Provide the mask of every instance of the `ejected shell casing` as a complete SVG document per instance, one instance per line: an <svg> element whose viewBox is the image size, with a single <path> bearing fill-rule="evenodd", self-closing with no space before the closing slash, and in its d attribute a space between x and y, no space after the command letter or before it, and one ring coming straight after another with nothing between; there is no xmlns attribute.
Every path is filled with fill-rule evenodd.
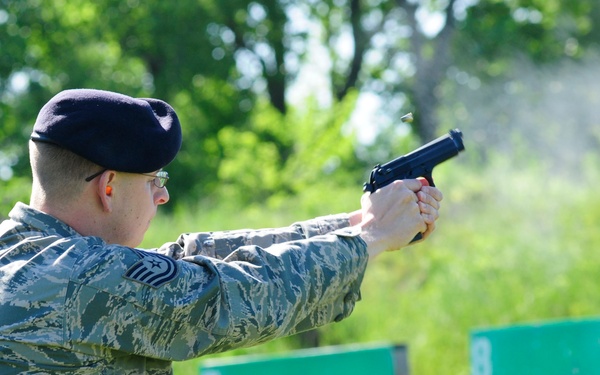
<svg viewBox="0 0 600 375"><path fill-rule="evenodd" d="M407 114L401 117L401 121L406 123L410 123L414 120L412 112Z"/></svg>

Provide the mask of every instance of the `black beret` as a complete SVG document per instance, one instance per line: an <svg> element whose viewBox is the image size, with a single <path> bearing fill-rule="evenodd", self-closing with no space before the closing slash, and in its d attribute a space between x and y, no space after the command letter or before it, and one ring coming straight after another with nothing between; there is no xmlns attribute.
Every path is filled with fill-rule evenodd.
<svg viewBox="0 0 600 375"><path fill-rule="evenodd" d="M105 168L132 173L147 173L161 169L173 160L181 147L182 136L179 120L173 108L162 100L148 98L138 99L112 92L90 89L74 89L60 92L49 101L39 112L31 137L33 141L48 142L66 149Z"/></svg>

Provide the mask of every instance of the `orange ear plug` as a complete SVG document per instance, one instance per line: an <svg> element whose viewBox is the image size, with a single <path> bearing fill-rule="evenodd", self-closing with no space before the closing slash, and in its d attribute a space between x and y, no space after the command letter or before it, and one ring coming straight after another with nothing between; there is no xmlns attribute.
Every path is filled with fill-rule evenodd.
<svg viewBox="0 0 600 375"><path fill-rule="evenodd" d="M112 193L112 188L111 186L107 186L106 189L106 194L110 196Z"/></svg>

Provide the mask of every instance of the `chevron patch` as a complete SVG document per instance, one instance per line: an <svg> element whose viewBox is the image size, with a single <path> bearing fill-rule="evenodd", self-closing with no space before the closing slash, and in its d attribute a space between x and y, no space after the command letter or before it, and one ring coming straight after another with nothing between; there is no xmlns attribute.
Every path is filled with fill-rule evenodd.
<svg viewBox="0 0 600 375"><path fill-rule="evenodd" d="M124 277L150 286L156 288L160 287L171 280L177 275L178 271L177 263L173 259L163 255L144 251L134 250L141 259L126 271Z"/></svg>

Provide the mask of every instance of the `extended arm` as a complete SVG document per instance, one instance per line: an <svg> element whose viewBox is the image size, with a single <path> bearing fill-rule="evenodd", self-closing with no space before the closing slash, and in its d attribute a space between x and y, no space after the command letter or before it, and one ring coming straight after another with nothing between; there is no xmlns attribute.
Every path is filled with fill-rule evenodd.
<svg viewBox="0 0 600 375"><path fill-rule="evenodd" d="M359 237L343 230L337 235L331 234L273 245L268 249L253 245L240 246L223 260L201 255L189 256L177 262L155 253L116 247L107 247L94 253L88 264L78 265L75 273L80 275L70 295L70 340L76 343L75 349L86 352L91 345L155 358L181 360L251 345L339 321L350 315L360 295L359 290L368 259L365 242ZM88 330L74 329L85 322L92 325ZM125 331L123 335L112 335L117 330ZM158 277L165 279L160 285L155 281ZM108 278L108 273L113 273L118 277ZM97 314L108 309L108 314ZM161 270L173 269L167 274ZM154 265L162 265L154 271Z"/></svg>
<svg viewBox="0 0 600 375"><path fill-rule="evenodd" d="M362 220L362 210L357 210L347 214L340 214L324 216L309 220L295 223L288 227L259 229L250 229L210 232L183 233L175 243L168 243L161 247L158 252L176 259L180 259L185 256L204 255L219 259L223 259L240 246L249 245L257 245L265 248L274 244L303 239L330 233L338 229L359 225ZM441 192L436 187L422 186L415 192L419 203L420 211L427 228L423 235L423 239L427 238L435 229L435 223L439 216L440 202L443 197Z"/></svg>
<svg viewBox="0 0 600 375"><path fill-rule="evenodd" d="M316 236L330 233L338 229L345 228L355 224L350 224L350 214L338 214L319 217L309 220L295 223L288 227L256 229L247 229L224 231L188 233L181 234L176 243L168 243L159 249L160 253L179 259L185 256L202 255L223 259L241 246L254 245L266 248L274 244L310 238Z"/></svg>

